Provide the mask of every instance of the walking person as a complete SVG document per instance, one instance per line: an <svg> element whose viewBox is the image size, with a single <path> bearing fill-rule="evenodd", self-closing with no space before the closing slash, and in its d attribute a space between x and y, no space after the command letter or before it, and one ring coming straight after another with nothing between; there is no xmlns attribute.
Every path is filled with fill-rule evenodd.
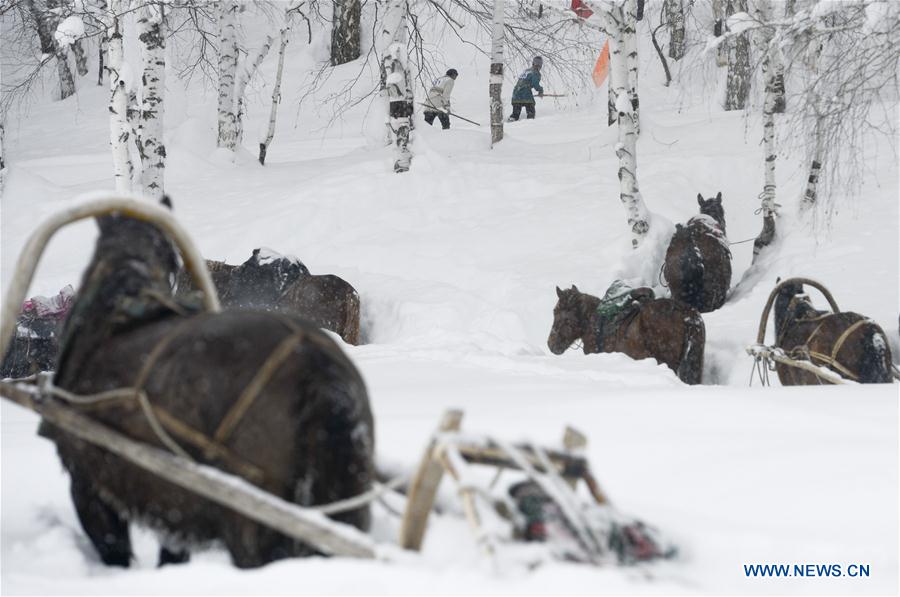
<svg viewBox="0 0 900 597"><path fill-rule="evenodd" d="M537 90L539 97L543 97L544 91L540 84L541 77L540 72L543 62L542 56L535 56L532 62L532 66L521 74L514 88L512 96L512 113L508 120L510 122L518 121L523 107L526 109L526 119L534 119L536 113L534 96L531 90Z"/></svg>
<svg viewBox="0 0 900 597"><path fill-rule="evenodd" d="M433 125L435 117L439 118L443 129L445 130L450 128L449 112L451 107L450 98L458 73L456 69L450 68L445 75L436 80L427 95L425 103L424 118L429 125Z"/></svg>

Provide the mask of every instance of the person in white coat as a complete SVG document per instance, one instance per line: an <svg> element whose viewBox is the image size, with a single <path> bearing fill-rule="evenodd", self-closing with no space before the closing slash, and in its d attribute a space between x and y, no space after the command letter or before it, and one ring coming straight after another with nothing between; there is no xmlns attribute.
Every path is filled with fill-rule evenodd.
<svg viewBox="0 0 900 597"><path fill-rule="evenodd" d="M426 97L424 115L425 120L429 125L433 125L435 117L439 118L443 129L450 129L450 121L448 112L450 111L450 96L458 73L456 69L450 68L445 75L437 79L429 91Z"/></svg>

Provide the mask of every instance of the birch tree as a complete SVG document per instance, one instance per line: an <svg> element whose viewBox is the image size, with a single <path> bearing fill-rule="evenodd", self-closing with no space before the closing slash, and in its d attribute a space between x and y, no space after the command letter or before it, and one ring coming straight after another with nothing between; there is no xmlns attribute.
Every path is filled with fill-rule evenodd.
<svg viewBox="0 0 900 597"><path fill-rule="evenodd" d="M773 242L776 231L776 188L775 171L777 155L775 144L775 114L778 109L779 92L776 81L776 54L779 50L773 44L773 30L768 27L760 27L755 33L762 57L762 74L764 81L765 96L763 111L764 176L765 180L763 191L760 196L763 227L754 242L753 259L754 263L762 251ZM756 0L755 15L760 22L765 23L771 21L772 11L769 0ZM784 107L782 82L780 93L782 112Z"/></svg>
<svg viewBox="0 0 900 597"><path fill-rule="evenodd" d="M60 94L59 99L64 100L75 93L75 81L68 60L69 51L68 46L57 43L54 35L59 19L53 9L57 7L46 0L23 0L34 22L40 43L42 55L48 56L55 56L56 60Z"/></svg>
<svg viewBox="0 0 900 597"><path fill-rule="evenodd" d="M125 61L121 22L124 0L109 0L107 9L101 16L107 29L106 35L108 42L107 70L110 87L109 111L110 115L110 143L113 157L114 177L116 192L129 193L132 188L131 176L133 168L128 145L133 142L130 124L128 118L128 93L132 83L130 69Z"/></svg>
<svg viewBox="0 0 900 597"><path fill-rule="evenodd" d="M238 54L238 47L236 31L236 15L238 7L236 0L218 0L218 63L217 67L218 77L218 128L217 145L233 151L237 145L237 127L234 103Z"/></svg>
<svg viewBox="0 0 900 597"><path fill-rule="evenodd" d="M649 231L650 219L638 186L637 175L637 158L636 145L638 133L638 116L636 107L629 97L629 70L634 67L634 76L637 76L636 59L629 60L629 45L627 41L628 32L634 33L634 13L629 14L633 3L627 0L607 3L604 13L609 40L610 62L609 85L615 88L615 96L618 127L618 142L616 146L616 152L619 162L620 199L626 211L628 224L632 234L632 245L635 249L639 247Z"/></svg>
<svg viewBox="0 0 900 597"><path fill-rule="evenodd" d="M412 155L409 147L413 110L413 90L408 66L407 43L408 39L407 22L408 0L387 0L381 30L381 71L382 95L387 104L388 133L395 148L394 170L398 173L408 171L411 165Z"/></svg>
<svg viewBox="0 0 900 597"><path fill-rule="evenodd" d="M332 0L333 12L331 42L331 65L336 66L350 62L360 57L361 4L360 0Z"/></svg>
<svg viewBox="0 0 900 597"><path fill-rule="evenodd" d="M142 86L142 95L139 120L138 143L142 167L141 172L141 185L145 194L158 201L164 197L164 178L166 155L164 141L165 43L163 6L161 2L147 2L140 8L138 22L138 38L140 42L143 65Z"/></svg>
<svg viewBox="0 0 900 597"><path fill-rule="evenodd" d="M749 32L743 31L729 39L728 54L728 65L726 87L726 95L724 105L725 111L743 110L746 106L749 95L751 75ZM730 17L736 13L747 13L747 0L726 0L726 17Z"/></svg>
<svg viewBox="0 0 900 597"><path fill-rule="evenodd" d="M494 0L493 13L491 58L489 92L491 127L491 145L498 143L503 139L503 106L501 96L504 73L504 45L505 41L504 20L505 0Z"/></svg>
<svg viewBox="0 0 900 597"><path fill-rule="evenodd" d="M285 17L285 22L280 32L280 41L276 74L275 80L273 84L272 99L266 137L260 142L258 160L264 166L268 148L274 138L277 113L277 108L281 101L281 87L286 49L289 42L289 35L292 25L292 14L289 9Z"/></svg>
<svg viewBox="0 0 900 597"><path fill-rule="evenodd" d="M670 41L669 48L669 57L675 60L679 60L684 57L685 51L685 24L683 0L665 0L666 11L668 24Z"/></svg>

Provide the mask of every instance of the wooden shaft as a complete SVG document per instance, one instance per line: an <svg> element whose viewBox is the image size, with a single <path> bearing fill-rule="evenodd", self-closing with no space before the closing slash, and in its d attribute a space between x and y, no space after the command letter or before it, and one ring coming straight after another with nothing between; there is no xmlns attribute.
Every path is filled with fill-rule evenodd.
<svg viewBox="0 0 900 597"><path fill-rule="evenodd" d="M0 382L0 395L39 414L46 420L78 438L101 447L142 468L205 498L229 508L251 519L332 555L372 559L376 556L375 545L371 538L354 527L328 519L323 515L284 500L261 489L240 478L210 467L198 464L148 445L133 440L69 408L49 399L38 400L37 390L9 382Z"/></svg>

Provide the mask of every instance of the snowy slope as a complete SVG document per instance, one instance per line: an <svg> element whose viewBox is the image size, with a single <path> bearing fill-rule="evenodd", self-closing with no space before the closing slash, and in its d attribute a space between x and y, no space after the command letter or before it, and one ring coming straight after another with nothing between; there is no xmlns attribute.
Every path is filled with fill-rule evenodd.
<svg viewBox="0 0 900 597"><path fill-rule="evenodd" d="M416 123L413 169L400 177L392 172L390 152L372 146L372 116L362 104L329 128L327 106L295 108L287 101L265 168L248 152L233 159L214 150L214 96L195 82L188 92L169 79L167 186L179 217L208 257L240 264L257 245L300 257L313 273L337 273L361 292L365 346L343 346L366 378L376 418L378 461L388 469L411 469L444 408L465 408L464 428L554 444L568 423L590 436L590 455L598 478L619 508L655 525L682 548L677 560L643 567L596 569L569 564L545 564L530 572L512 562L493 568L484 561L456 505L434 520L421 557L402 554L392 564L316 559L281 562L251 573L234 570L221 550L198 554L189 566L155 570L155 540L145 531L136 535L136 570L108 570L99 564L71 509L67 482L49 443L35 436L37 418L5 403L1 406L0 589L4 594L483 593L896 593L898 569L898 387L746 388L752 363L742 350L754 340L762 306L777 276L805 275L825 282L843 309L859 311L882 323L900 354L896 322L898 307L898 171L894 155L882 139L859 207L844 207L829 234L817 239L790 221L804 176L794 161L779 165L779 192L788 232L757 285L741 289L718 311L704 316L707 333L704 387L685 388L666 367L616 354L552 356L546 348L557 284L600 295L617 276L656 273L653 246L636 258L631 252L616 176L615 131L606 127L602 101L592 107L566 100L541 104L537 121L508 125L504 142L490 151L488 130L456 121L448 133ZM638 145L639 181L660 235L697 212L696 195L723 192L730 241L753 238L762 224L754 213L763 181L760 122L720 111L699 81L664 88L651 50L642 49L642 135ZM66 102L39 101L7 126L10 168L0 208L0 280L5 288L16 256L36 222L88 191L111 188L105 92L87 82ZM30 294L49 294L79 280L96 236L92 223L83 223L59 234L43 259ZM449 38L443 53L461 73L454 95L455 111L486 123L488 60ZM741 566L756 563L869 563L870 578L747 579ZM312 67L319 43L312 51L291 45L285 100ZM245 146L252 150L268 110L265 85L252 94ZM396 541L397 519L379 507L373 532L380 541ZM750 263L751 244L734 245L734 286ZM271 81L272 59L263 68Z"/></svg>

